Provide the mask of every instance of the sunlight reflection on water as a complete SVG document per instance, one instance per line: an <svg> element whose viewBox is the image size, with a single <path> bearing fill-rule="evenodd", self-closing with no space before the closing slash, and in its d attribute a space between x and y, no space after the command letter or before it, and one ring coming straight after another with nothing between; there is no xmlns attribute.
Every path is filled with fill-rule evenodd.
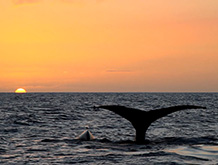
<svg viewBox="0 0 218 165"><path fill-rule="evenodd" d="M218 162L218 150L218 146L206 145L194 145L192 146L183 146L172 149L166 150L166 152L169 152L174 153L185 156L190 156L195 157L201 159L208 159L210 160L212 158L216 160L217 162L213 162L216 163Z"/></svg>

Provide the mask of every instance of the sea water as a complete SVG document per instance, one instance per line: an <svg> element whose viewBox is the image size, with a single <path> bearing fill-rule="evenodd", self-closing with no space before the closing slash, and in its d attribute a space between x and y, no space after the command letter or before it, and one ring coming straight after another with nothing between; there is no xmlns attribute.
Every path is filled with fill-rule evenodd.
<svg viewBox="0 0 218 165"><path fill-rule="evenodd" d="M218 164L218 93L28 93L24 94L4 93L0 93L0 163L3 164ZM207 107L207 109L195 109L176 112L160 119L154 122L149 128L146 135L147 144L138 145L134 143L134 139L135 131L131 123L114 113L103 109L95 109L92 107L98 105L122 105L147 111L171 106L182 105L194 105ZM85 129L88 124L89 130L95 136L95 140L91 141L81 141L76 139Z"/></svg>

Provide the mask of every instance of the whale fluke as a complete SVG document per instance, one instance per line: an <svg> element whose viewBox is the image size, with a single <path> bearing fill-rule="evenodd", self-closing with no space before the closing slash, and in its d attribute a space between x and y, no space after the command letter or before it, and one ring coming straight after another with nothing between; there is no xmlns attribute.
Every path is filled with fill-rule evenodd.
<svg viewBox="0 0 218 165"><path fill-rule="evenodd" d="M145 140L145 134L148 128L151 124L153 122L160 118L165 116L171 113L182 110L189 109L206 109L206 107L190 105L173 106L171 107L153 110L148 111L138 110L140 109L129 108L124 106L114 105L101 105L103 106L99 106L96 108L101 108L109 110L114 112L114 113L118 114L124 118L131 122L136 131L136 135L135 139L137 143L143 143Z"/></svg>

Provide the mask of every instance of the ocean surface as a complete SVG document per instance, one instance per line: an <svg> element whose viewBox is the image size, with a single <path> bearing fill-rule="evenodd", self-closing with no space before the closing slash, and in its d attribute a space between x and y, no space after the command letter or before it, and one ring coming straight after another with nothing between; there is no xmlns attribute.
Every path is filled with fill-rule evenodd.
<svg viewBox="0 0 218 165"><path fill-rule="evenodd" d="M28 93L24 94L6 93L0 93L0 164L138 164L218 164L218 93ZM134 143L134 139L135 131L130 122L108 110L100 109L94 109L93 106L102 105L114 105L116 104L144 110L149 110L178 105L191 105L206 106L208 109L195 109L182 111L173 113L154 122L149 128L146 135L147 144L138 145ZM76 138L85 130L87 125L96 139L92 141L81 141Z"/></svg>

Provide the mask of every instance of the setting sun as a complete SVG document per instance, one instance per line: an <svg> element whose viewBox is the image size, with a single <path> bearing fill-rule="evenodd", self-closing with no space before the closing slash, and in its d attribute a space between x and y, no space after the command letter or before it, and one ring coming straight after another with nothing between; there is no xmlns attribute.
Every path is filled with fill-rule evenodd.
<svg viewBox="0 0 218 165"><path fill-rule="evenodd" d="M15 92L16 93L26 93L26 90L22 88L18 88Z"/></svg>

